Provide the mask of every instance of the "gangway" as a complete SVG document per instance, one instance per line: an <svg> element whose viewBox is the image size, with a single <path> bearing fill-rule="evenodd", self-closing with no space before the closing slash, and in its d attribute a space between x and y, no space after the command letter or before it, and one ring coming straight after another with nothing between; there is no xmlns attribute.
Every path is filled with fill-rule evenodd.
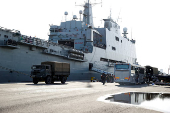
<svg viewBox="0 0 170 113"><path fill-rule="evenodd" d="M16 73L28 76L29 76L31 75L21 72L8 68L1 66L0 67L2 69L3 69L7 70L11 72L16 72Z"/></svg>
<svg viewBox="0 0 170 113"><path fill-rule="evenodd" d="M109 72L101 69L100 68L96 68L92 67L91 71L93 71L103 74L101 73L109 74L113 75L113 72Z"/></svg>

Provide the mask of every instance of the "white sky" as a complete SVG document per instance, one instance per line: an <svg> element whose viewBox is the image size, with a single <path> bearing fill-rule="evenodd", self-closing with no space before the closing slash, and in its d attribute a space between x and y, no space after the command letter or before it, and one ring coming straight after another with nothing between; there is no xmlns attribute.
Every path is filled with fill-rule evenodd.
<svg viewBox="0 0 170 113"><path fill-rule="evenodd" d="M120 11L120 17L119 24L121 28L121 32L123 31L123 27L127 27L129 33L128 37L131 38L131 28L132 30L132 38L136 40L136 50L138 62L143 66L148 65L152 66L157 67L167 73L168 72L168 68L170 64L169 59L170 59L169 48L170 36L169 38L170 15L170 6L169 8L170 0L103 0L102 6L101 8L101 4L93 6L93 11L94 23L95 27L101 26L102 27L104 23L100 21L110 15L110 7L112 10L112 19L117 20ZM0 26L7 28L12 29L20 30L22 34L30 36L35 36L44 39L48 39L49 28L49 24L53 24L60 25L60 22L65 20L64 12L68 11L68 15L67 20L69 20L73 17L71 16L76 14L79 19L79 10L83 10L83 7L75 6L75 1L77 5L83 4L85 0L0 0ZM102 0L90 0L94 3L97 2L98 4Z"/></svg>

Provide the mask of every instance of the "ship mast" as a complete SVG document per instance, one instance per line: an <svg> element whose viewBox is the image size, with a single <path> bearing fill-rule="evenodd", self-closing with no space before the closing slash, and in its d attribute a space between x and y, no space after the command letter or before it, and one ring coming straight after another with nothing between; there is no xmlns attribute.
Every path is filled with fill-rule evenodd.
<svg viewBox="0 0 170 113"><path fill-rule="evenodd" d="M92 29L93 27L94 29L93 20L92 7L92 5L100 4L100 3L96 3L90 4L90 0L88 0L85 4L84 6L83 4L84 8L83 18L83 22L86 24L84 25L90 25ZM81 5L75 5L78 6L83 6ZM102 5L102 0L101 2ZM80 16L80 18L81 18L81 17Z"/></svg>
<svg viewBox="0 0 170 113"><path fill-rule="evenodd" d="M90 11L90 5L89 5L89 0L88 0L88 16L87 17L90 17L90 14L89 11ZM89 21L88 21L89 22ZM90 24L90 23L89 23Z"/></svg>
<svg viewBox="0 0 170 113"><path fill-rule="evenodd" d="M83 19L83 23L84 21L86 25L90 25L93 29L94 25L93 27L93 22L92 9L92 4L90 4L90 0L87 0L89 1L85 3L84 8L84 14L82 15L84 15Z"/></svg>

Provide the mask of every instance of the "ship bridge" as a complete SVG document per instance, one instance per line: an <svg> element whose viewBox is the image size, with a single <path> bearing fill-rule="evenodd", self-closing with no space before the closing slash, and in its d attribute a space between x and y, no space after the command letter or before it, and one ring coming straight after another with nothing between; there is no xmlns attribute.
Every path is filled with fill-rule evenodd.
<svg viewBox="0 0 170 113"><path fill-rule="evenodd" d="M104 28L108 28L108 30L111 30L111 28L120 29L120 27L116 22L111 19L103 19L104 21Z"/></svg>
<svg viewBox="0 0 170 113"><path fill-rule="evenodd" d="M79 11L80 17L80 21L77 21L77 19L78 19L76 15L73 15L73 19L70 21L66 21L66 19L65 18L65 22L61 22L60 26L55 25L51 25L50 27L50 31L49 40L50 41L61 44L70 46L76 49L86 52L92 53L93 51L93 47L94 45L98 47L100 47L104 49L107 47L103 46L105 43L102 38L102 36L98 31L94 29L93 22L92 6L93 5L89 3L89 0L87 4L86 2L84 6L83 4L84 9L83 13L81 10ZM69 12L64 12L66 18ZM83 15L83 19L81 22L81 13Z"/></svg>
<svg viewBox="0 0 170 113"><path fill-rule="evenodd" d="M54 25L50 26L50 30L49 41L50 41L61 44L73 47L74 48L80 50L85 51L86 48L84 47L89 46L96 46L101 47L102 43L102 36L97 30L89 28L91 27L87 25L86 26L84 22L80 21L73 20L71 21L62 22L60 26L58 26Z"/></svg>

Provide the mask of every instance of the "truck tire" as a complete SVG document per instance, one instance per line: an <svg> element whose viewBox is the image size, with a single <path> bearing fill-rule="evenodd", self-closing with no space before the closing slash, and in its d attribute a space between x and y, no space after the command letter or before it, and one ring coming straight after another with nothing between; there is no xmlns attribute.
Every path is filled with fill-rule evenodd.
<svg viewBox="0 0 170 113"><path fill-rule="evenodd" d="M64 84L65 84L65 83L67 79L66 77L62 77L61 79L61 83Z"/></svg>
<svg viewBox="0 0 170 113"><path fill-rule="evenodd" d="M53 78L51 83L54 84L54 81Z"/></svg>
<svg viewBox="0 0 170 113"><path fill-rule="evenodd" d="M52 83L52 79L51 76L47 76L45 80L46 85L47 84L51 84Z"/></svg>
<svg viewBox="0 0 170 113"><path fill-rule="evenodd" d="M34 78L33 79L33 83L36 84L38 83L38 79Z"/></svg>
<svg viewBox="0 0 170 113"><path fill-rule="evenodd" d="M114 82L114 78L112 76L111 81L112 84Z"/></svg>

